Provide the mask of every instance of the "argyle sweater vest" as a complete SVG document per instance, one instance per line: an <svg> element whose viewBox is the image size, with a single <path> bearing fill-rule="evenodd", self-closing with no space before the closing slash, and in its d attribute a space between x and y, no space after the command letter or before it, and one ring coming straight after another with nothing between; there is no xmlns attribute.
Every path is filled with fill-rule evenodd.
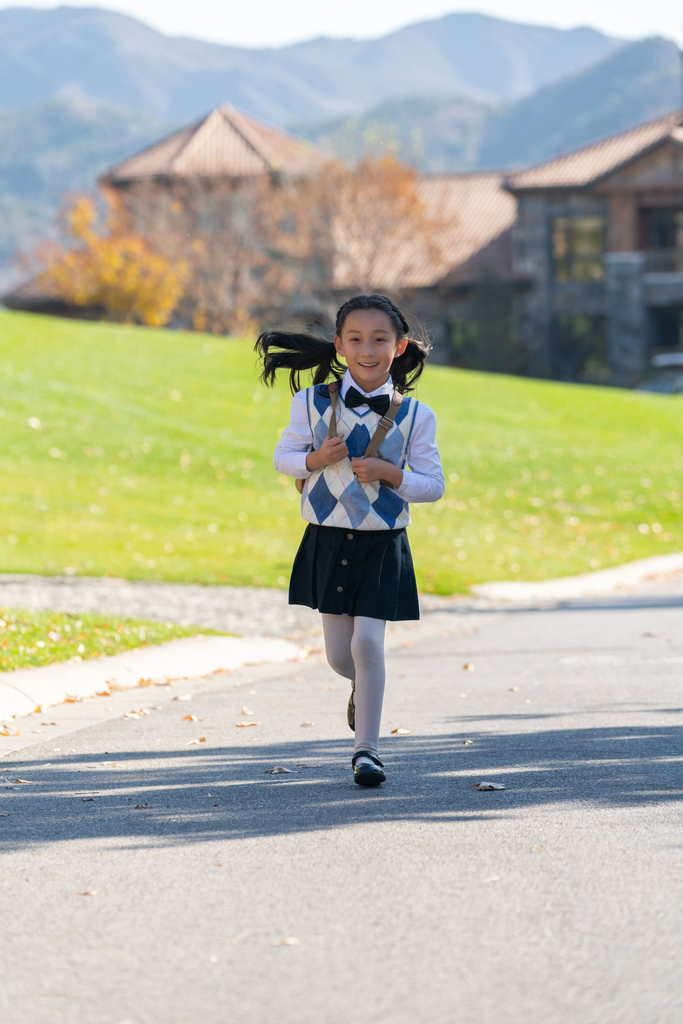
<svg viewBox="0 0 683 1024"><path fill-rule="evenodd" d="M303 518L313 524L362 530L389 530L409 526L411 521L409 506L393 489L378 482L361 484L352 472L350 458L363 456L380 419L379 415L367 407L363 413L360 409L348 409L340 397L337 403L337 433L344 435L350 457L315 471L305 480L301 508ZM403 469L407 466L407 449L418 406L416 399L404 397L392 427L379 448L377 456ZM328 434L331 411L331 402L327 385L306 388L307 407L314 449L320 448Z"/></svg>

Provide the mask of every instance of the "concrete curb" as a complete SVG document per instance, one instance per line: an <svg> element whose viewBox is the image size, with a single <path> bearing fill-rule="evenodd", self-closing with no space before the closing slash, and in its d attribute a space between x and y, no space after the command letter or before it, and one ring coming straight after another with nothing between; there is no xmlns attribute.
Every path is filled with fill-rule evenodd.
<svg viewBox="0 0 683 1024"><path fill-rule="evenodd" d="M306 656L306 652L296 644L276 638L242 638L199 635L195 637L173 640L157 646L136 649L116 655L87 660L79 663L67 662L0 674L0 721L32 713L37 706L47 707L63 703L71 697L86 698L115 689L129 689L144 684L165 684L172 680L195 678L223 671L231 671L246 665L297 660Z"/></svg>
<svg viewBox="0 0 683 1024"><path fill-rule="evenodd" d="M655 579L683 572L683 553L673 553L668 555L655 556L607 569L570 577L534 582L500 581L471 586L471 591L478 596L497 601L539 600L547 599L552 600L610 594L631 587L648 580Z"/></svg>

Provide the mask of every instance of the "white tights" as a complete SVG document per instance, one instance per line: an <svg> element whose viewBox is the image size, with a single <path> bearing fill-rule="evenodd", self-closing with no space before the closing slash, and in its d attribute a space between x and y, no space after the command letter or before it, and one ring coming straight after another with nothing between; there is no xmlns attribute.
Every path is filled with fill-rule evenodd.
<svg viewBox="0 0 683 1024"><path fill-rule="evenodd" d="M386 620L360 616L322 614L327 661L335 672L355 683L355 740L354 751L367 750L378 756L379 733L385 681L384 642Z"/></svg>

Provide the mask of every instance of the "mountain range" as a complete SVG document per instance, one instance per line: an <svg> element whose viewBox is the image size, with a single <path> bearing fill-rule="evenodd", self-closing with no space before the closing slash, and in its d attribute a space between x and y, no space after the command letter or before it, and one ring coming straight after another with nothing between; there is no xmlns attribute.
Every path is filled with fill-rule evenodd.
<svg viewBox="0 0 683 1024"><path fill-rule="evenodd" d="M653 37L621 47L589 67L539 89L534 93L513 103L498 105L461 97L415 97L393 100L360 114L316 123L293 123L291 129L345 160L357 160L365 153L390 152L428 172L493 167L512 167L539 162L556 154L667 113L680 104L681 82L681 55L674 42Z"/></svg>
<svg viewBox="0 0 683 1024"><path fill-rule="evenodd" d="M320 38L276 49L237 48L184 38L171 38L128 16L101 9L62 6L54 9L6 8L0 11L0 108L13 108L51 97L60 89L77 87L87 95L177 123L195 118L224 100L276 124L333 117L361 111L393 98L421 95L458 95L497 103L513 101L590 64L619 47L622 42L589 28L565 30L509 22L479 14L456 13L414 24L375 40Z"/></svg>
<svg viewBox="0 0 683 1024"><path fill-rule="evenodd" d="M345 159L355 160L366 152L392 152L427 172L532 163L673 109L680 104L680 55L674 43L656 37L628 44L588 28L566 30L518 24L479 14L454 14L412 25L375 40L317 39L277 49L238 48L165 35L132 18L105 9L64 7L52 9L6 8L0 11L0 277L12 251L48 234L61 193L92 186L99 172L179 125L199 117L221 102L230 101L248 113L298 132Z"/></svg>

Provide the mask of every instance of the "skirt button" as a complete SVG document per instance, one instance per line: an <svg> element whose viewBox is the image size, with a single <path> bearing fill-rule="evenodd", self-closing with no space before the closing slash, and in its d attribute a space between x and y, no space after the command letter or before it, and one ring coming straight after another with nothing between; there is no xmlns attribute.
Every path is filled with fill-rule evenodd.
<svg viewBox="0 0 683 1024"><path fill-rule="evenodd" d="M342 559L340 563L344 566L348 565L348 560L346 559Z"/></svg>
<svg viewBox="0 0 683 1024"><path fill-rule="evenodd" d="M353 534L352 533L348 533L347 535L347 539L350 540L354 539L353 538Z"/></svg>
<svg viewBox="0 0 683 1024"><path fill-rule="evenodd" d="M335 589L337 589L337 592L342 593L344 588L341 586L339 586Z"/></svg>

